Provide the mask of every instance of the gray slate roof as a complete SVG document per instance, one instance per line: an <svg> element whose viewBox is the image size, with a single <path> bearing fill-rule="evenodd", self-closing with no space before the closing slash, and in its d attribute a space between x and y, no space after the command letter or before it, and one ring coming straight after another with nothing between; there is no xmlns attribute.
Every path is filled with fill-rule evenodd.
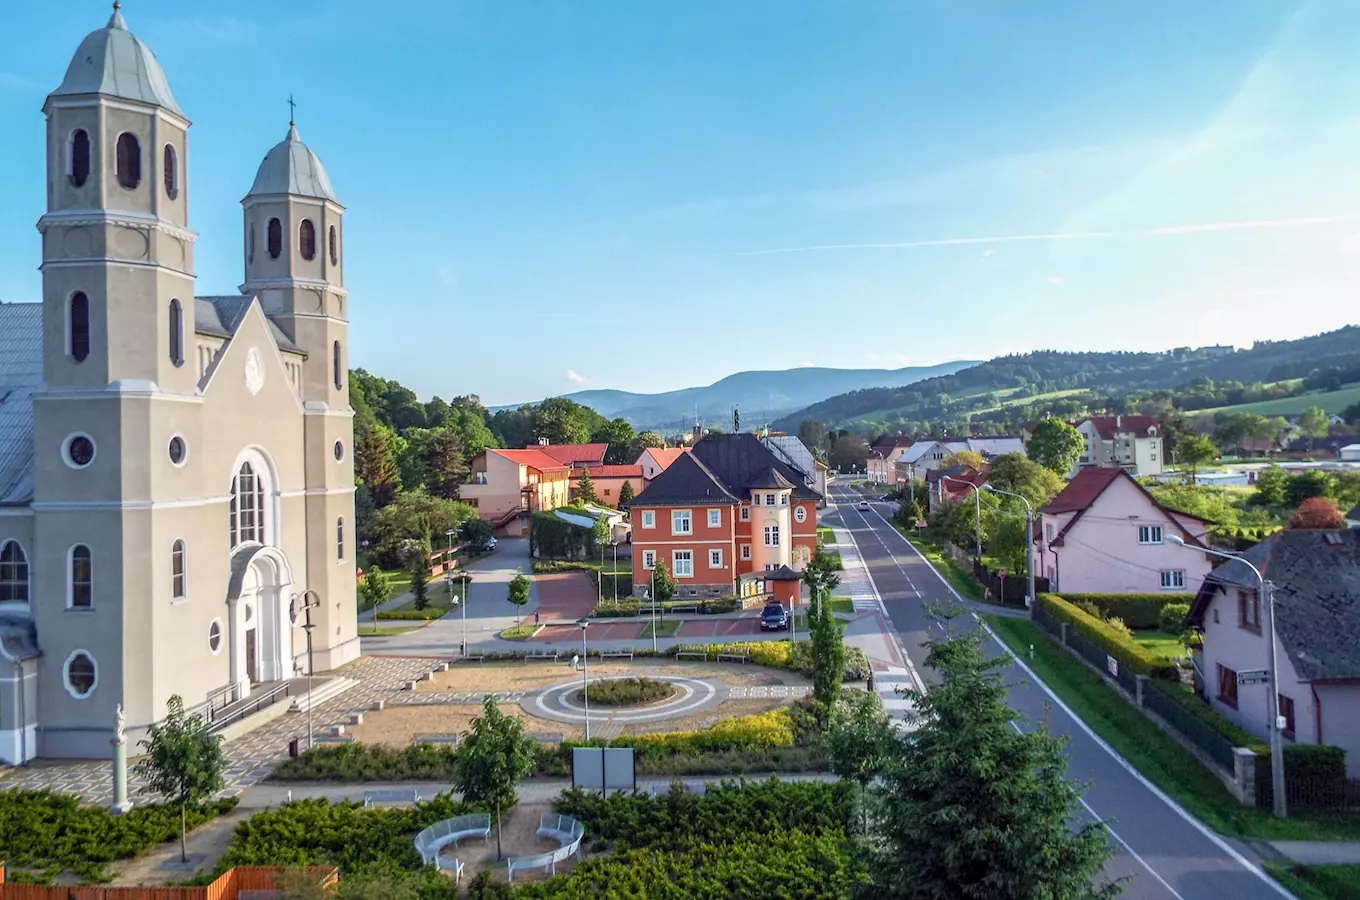
<svg viewBox="0 0 1360 900"><path fill-rule="evenodd" d="M115 10L107 26L88 34L74 54L62 83L50 96L98 94L160 106L182 115L158 60L149 48L127 30L121 13Z"/></svg>
<svg viewBox="0 0 1360 900"><path fill-rule="evenodd" d="M789 488L794 499L821 499L821 494L805 484L802 476L796 469L780 459L752 433L706 435L661 473L628 506L636 507L739 503L752 488Z"/></svg>
<svg viewBox="0 0 1360 900"><path fill-rule="evenodd" d="M291 125L285 140L276 145L267 153L258 170L256 178L247 196L281 194L327 199L339 203L328 176L317 155L300 140L296 128Z"/></svg>
<svg viewBox="0 0 1360 900"><path fill-rule="evenodd" d="M200 334L229 339L233 336L243 320L254 298L250 295L221 295L223 296L195 297L195 331ZM271 318L268 322L272 334L281 349L306 354L279 327Z"/></svg>
<svg viewBox="0 0 1360 900"><path fill-rule="evenodd" d="M691 453L679 454L675 461L655 478L638 496L624 504L630 507L701 505L732 505L741 502L712 471Z"/></svg>
<svg viewBox="0 0 1360 900"><path fill-rule="evenodd" d="M35 303L0 303L0 505L25 504L32 500L33 492L33 413L31 395L43 389L42 342L42 305Z"/></svg>
<svg viewBox="0 0 1360 900"><path fill-rule="evenodd" d="M1336 531L1288 530L1277 533L1239 555L1260 569L1265 579L1273 581L1277 628L1281 644L1302 680L1360 679L1360 561L1360 529ZM1218 567L1209 575L1197 596L1190 618L1201 622L1218 585L1257 590L1258 580L1246 564L1233 560Z"/></svg>

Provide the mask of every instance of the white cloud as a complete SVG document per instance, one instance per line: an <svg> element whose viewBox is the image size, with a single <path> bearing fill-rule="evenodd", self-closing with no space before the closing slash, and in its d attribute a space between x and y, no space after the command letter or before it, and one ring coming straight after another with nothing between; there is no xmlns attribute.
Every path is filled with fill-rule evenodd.
<svg viewBox="0 0 1360 900"><path fill-rule="evenodd" d="M566 370L566 377L573 383L579 385L585 385L591 383L591 379L571 369Z"/></svg>

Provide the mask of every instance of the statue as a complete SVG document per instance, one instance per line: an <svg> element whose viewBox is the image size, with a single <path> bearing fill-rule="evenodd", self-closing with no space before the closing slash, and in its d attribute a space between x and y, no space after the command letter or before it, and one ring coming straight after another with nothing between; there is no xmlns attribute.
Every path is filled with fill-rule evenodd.
<svg viewBox="0 0 1360 900"><path fill-rule="evenodd" d="M121 703L116 706L115 740L121 743L124 739L124 735L126 718L125 712Z"/></svg>

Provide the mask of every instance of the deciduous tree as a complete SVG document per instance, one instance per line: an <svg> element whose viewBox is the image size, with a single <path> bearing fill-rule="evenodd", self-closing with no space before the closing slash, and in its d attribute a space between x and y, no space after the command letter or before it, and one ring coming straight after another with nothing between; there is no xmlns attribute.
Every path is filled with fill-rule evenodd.
<svg viewBox="0 0 1360 900"><path fill-rule="evenodd" d="M948 469L958 466L962 466L979 472L985 464L985 460L981 453L970 450L958 450L947 455L939 462L939 468Z"/></svg>
<svg viewBox="0 0 1360 900"><path fill-rule="evenodd" d="M209 732L207 723L197 714L186 714L181 696L172 695L167 702L167 714L164 720L148 727L148 737L139 742L146 755L135 767L135 773L145 781L144 793L158 794L179 807L181 824L181 861L187 861L186 829L186 812L188 807L198 805L209 799L225 786L226 763L222 750L220 737Z"/></svg>
<svg viewBox="0 0 1360 900"><path fill-rule="evenodd" d="M662 449L666 447L666 441L654 431L645 431L637 434L631 443L626 464L632 464L639 458L645 449Z"/></svg>
<svg viewBox="0 0 1360 900"><path fill-rule="evenodd" d="M1330 473L1314 469L1296 473L1290 477L1285 487L1286 501L1288 505L1299 505L1312 498L1333 498L1336 492L1336 482Z"/></svg>
<svg viewBox="0 0 1360 900"><path fill-rule="evenodd" d="M1015 452L998 455L991 461L988 482L998 488L1014 492L1026 498L1036 511L1062 490L1064 483L1061 476L1052 470L1030 459L1022 453Z"/></svg>
<svg viewBox="0 0 1360 900"><path fill-rule="evenodd" d="M1030 459L1061 476L1065 476L1076 465L1084 447L1084 441L1080 432L1073 426L1057 418L1048 417L1036 424L1025 449Z"/></svg>
<svg viewBox="0 0 1360 900"><path fill-rule="evenodd" d="M384 574L377 565L371 565L365 573L359 588L360 593L367 608L374 610L373 620L376 628L377 618L376 612L378 607L389 599L391 595L391 589Z"/></svg>
<svg viewBox="0 0 1360 900"><path fill-rule="evenodd" d="M657 558L653 568L650 583L653 590L652 599L657 602L663 603L670 600L673 596L676 588L676 584L672 575L664 560Z"/></svg>
<svg viewBox="0 0 1360 900"><path fill-rule="evenodd" d="M892 738L891 726L879 695L873 692L852 694L837 705L824 738L826 750L833 772L842 778L855 781L860 787L861 828L868 833L866 793L868 786L882 771L887 760Z"/></svg>
<svg viewBox="0 0 1360 900"><path fill-rule="evenodd" d="M1302 435L1309 437L1325 437L1329 434L1330 426L1330 420L1326 412L1320 407L1315 406L1307 409L1301 414L1299 421L1299 429Z"/></svg>
<svg viewBox="0 0 1360 900"><path fill-rule="evenodd" d="M841 472L862 471L865 467L868 454L868 445L861 439L853 435L846 434L838 437L831 446L827 462L830 467Z"/></svg>
<svg viewBox="0 0 1360 900"><path fill-rule="evenodd" d="M596 429L591 436L591 441L608 445L604 462L612 465L631 464L637 459L637 454L629 456L636 435L631 423L620 417L608 421Z"/></svg>
<svg viewBox="0 0 1360 900"><path fill-rule="evenodd" d="M1287 492L1288 486L1292 476L1277 464L1273 463L1258 473L1252 500L1255 505L1269 507L1281 507L1288 503Z"/></svg>
<svg viewBox="0 0 1360 900"><path fill-rule="evenodd" d="M473 517L464 521L458 526L459 539L475 548L483 546L486 542L494 536L494 528L489 520L478 517Z"/></svg>
<svg viewBox="0 0 1360 900"><path fill-rule="evenodd" d="M797 435L799 439L814 455L817 459L825 461L828 449L827 432L825 424L815 419L804 419L799 425Z"/></svg>
<svg viewBox="0 0 1360 900"><path fill-rule="evenodd" d="M508 584L507 601L515 607L516 626L520 625L520 610L531 600L531 580L521 572L517 571Z"/></svg>
<svg viewBox="0 0 1360 900"><path fill-rule="evenodd" d="M1187 483L1191 484L1195 483L1198 470L1201 466L1218 458L1220 454L1218 448L1210 438L1204 435L1192 435L1182 440L1179 444L1176 453L1176 459L1178 464L1186 469L1188 477Z"/></svg>
<svg viewBox="0 0 1360 900"><path fill-rule="evenodd" d="M492 808L498 814L514 806L518 798L518 782L532 772L537 756L537 744L525 734L523 719L501 713L494 696L488 695L484 700L482 714L472 720L470 730L458 746L454 758L454 786L466 802Z"/></svg>
<svg viewBox="0 0 1360 900"><path fill-rule="evenodd" d="M1288 520L1289 529L1337 529L1345 527L1345 519L1335 502L1323 497L1314 497L1304 501Z"/></svg>

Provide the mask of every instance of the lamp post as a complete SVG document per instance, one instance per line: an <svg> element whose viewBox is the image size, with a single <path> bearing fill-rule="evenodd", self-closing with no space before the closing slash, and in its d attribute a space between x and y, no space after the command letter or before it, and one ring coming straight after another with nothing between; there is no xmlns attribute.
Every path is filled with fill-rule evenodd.
<svg viewBox="0 0 1360 900"><path fill-rule="evenodd" d="M1177 545L1227 560L1235 560L1248 567L1258 582L1258 596L1263 600L1266 607L1268 627L1268 639L1267 675L1268 683L1267 698L1268 726L1270 738L1274 817L1282 819L1287 818L1287 811L1282 728L1278 711L1277 656L1275 641L1274 583L1266 579L1260 569L1242 557L1203 546L1189 546L1180 535L1167 535L1167 540Z"/></svg>
<svg viewBox="0 0 1360 900"><path fill-rule="evenodd" d="M466 645L467 633L466 614L469 596L468 591L468 583L471 576L465 571L461 573L461 579L463 584L463 588L461 600L462 636L461 655L466 656Z"/></svg>
<svg viewBox="0 0 1360 900"><path fill-rule="evenodd" d="M1032 607L1035 600L1035 582L1033 536L1033 513L1032 506L1026 498L1017 493L997 488L990 484L983 485L989 491L1018 498L1026 507L1026 531L1025 546L1027 577L1027 590L1026 603L1027 607Z"/></svg>
<svg viewBox="0 0 1360 900"><path fill-rule="evenodd" d="M586 633L590 622L585 618L581 618L577 624L581 627L582 641L583 696L585 715L585 723L584 728L586 741L590 739L589 707L588 692L588 653Z"/></svg>
<svg viewBox="0 0 1360 900"><path fill-rule="evenodd" d="M976 519L976 555L980 560L982 552L981 530L980 507L980 491L977 485L967 481L950 476L946 475L942 476L942 481L953 481L964 485L972 489L975 495Z"/></svg>
<svg viewBox="0 0 1360 900"><path fill-rule="evenodd" d="M453 537L456 532L452 529L445 532L448 539L448 546L444 563L444 568L449 596L449 604L452 605L454 596L453 581L453 572L450 566L450 562L453 556Z"/></svg>
<svg viewBox="0 0 1360 900"><path fill-rule="evenodd" d="M307 745L310 750L313 746L313 708L312 697L313 651L312 632L315 626L312 620L311 612L314 607L319 607L321 603L319 595L316 591L307 588L302 595L302 608L305 616L303 625L306 637L307 669L308 739ZM308 599L314 597L314 602Z"/></svg>

